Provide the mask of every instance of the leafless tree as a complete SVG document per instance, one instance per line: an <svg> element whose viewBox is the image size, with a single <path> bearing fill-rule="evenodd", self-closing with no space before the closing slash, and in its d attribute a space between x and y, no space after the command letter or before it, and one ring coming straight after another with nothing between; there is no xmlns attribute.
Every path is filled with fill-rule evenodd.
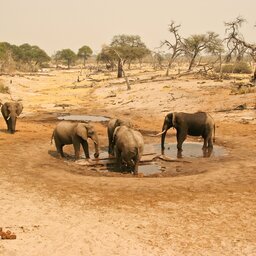
<svg viewBox="0 0 256 256"><path fill-rule="evenodd" d="M175 25L175 23L173 20L169 26L169 31L172 35L174 38L174 42L173 42L166 40L161 43L161 47L163 46L167 46L169 51L171 52L170 54L170 58L168 59L168 63L166 72L166 76L170 75L169 74L169 71L172 65L176 58L184 53L184 49L183 45L182 40L179 34L179 27L180 29L181 25Z"/></svg>
<svg viewBox="0 0 256 256"><path fill-rule="evenodd" d="M246 20L245 19L241 17L237 17L234 21L230 22L225 22L226 30L227 37L225 39L227 43L227 47L229 51L228 56L230 59L232 55L233 54L241 52L241 49L243 49L243 52L248 52L249 54L252 58L255 63L256 61L256 45L255 43L251 44L245 41L242 34L240 33L239 29L243 24ZM253 77L252 79L254 83L256 80L256 66L255 68Z"/></svg>

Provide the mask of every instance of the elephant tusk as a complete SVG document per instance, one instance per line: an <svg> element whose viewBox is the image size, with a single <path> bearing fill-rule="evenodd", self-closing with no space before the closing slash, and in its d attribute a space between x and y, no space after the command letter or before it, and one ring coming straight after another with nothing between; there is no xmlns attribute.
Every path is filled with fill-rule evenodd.
<svg viewBox="0 0 256 256"><path fill-rule="evenodd" d="M155 135L148 135L151 137L156 137L161 135L166 132L166 128L165 130Z"/></svg>
<svg viewBox="0 0 256 256"><path fill-rule="evenodd" d="M7 119L8 121L10 118L10 116L8 116Z"/></svg>

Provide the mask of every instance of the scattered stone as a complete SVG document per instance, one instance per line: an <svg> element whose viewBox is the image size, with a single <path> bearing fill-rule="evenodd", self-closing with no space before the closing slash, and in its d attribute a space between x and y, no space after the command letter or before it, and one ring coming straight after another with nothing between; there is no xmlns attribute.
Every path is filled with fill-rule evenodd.
<svg viewBox="0 0 256 256"><path fill-rule="evenodd" d="M0 229L0 239L11 239L9 240L13 239L16 239L16 235L14 233L9 230L8 229L5 233L1 227Z"/></svg>

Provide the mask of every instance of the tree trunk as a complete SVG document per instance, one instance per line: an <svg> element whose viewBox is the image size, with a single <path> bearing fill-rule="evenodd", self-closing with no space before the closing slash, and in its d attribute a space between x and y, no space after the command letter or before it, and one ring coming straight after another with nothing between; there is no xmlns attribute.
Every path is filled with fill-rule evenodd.
<svg viewBox="0 0 256 256"><path fill-rule="evenodd" d="M171 59L168 63L167 69L166 72L166 76L169 76L169 71L171 67L173 61Z"/></svg>
<svg viewBox="0 0 256 256"><path fill-rule="evenodd" d="M256 85L256 65L255 68L254 73L252 77L251 82Z"/></svg>
<svg viewBox="0 0 256 256"><path fill-rule="evenodd" d="M123 67L121 59L119 59L118 62L118 71L117 76L118 78L122 78L123 76Z"/></svg>
<svg viewBox="0 0 256 256"><path fill-rule="evenodd" d="M222 62L222 56L221 53L219 58L220 60L220 66L219 69L220 67L219 74L219 79L222 79L223 75Z"/></svg>

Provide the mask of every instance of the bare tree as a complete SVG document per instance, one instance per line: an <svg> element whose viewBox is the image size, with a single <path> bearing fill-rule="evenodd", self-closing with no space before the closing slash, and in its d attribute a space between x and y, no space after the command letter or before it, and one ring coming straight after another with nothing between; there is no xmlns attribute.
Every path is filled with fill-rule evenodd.
<svg viewBox="0 0 256 256"><path fill-rule="evenodd" d="M169 51L171 52L170 56L168 60L168 63L166 72L166 76L170 75L169 74L169 71L172 65L176 58L184 53L184 49L183 45L182 40L179 34L179 29L181 25L175 25L175 23L173 20L169 26L169 29L168 29L174 38L174 42L173 42L166 40L165 41L161 43L161 47L163 46L167 46Z"/></svg>
<svg viewBox="0 0 256 256"><path fill-rule="evenodd" d="M225 22L227 36L225 39L227 43L227 47L229 51L228 54L228 58L231 58L232 54L239 53L239 51L241 55L241 49L243 49L243 53L248 52L255 63L256 61L256 44L251 44L245 41L242 34L240 33L239 29L243 24L246 20L245 19L241 17L237 17L234 21L230 22ZM254 74L251 81L255 82L256 80L256 68L255 66Z"/></svg>

